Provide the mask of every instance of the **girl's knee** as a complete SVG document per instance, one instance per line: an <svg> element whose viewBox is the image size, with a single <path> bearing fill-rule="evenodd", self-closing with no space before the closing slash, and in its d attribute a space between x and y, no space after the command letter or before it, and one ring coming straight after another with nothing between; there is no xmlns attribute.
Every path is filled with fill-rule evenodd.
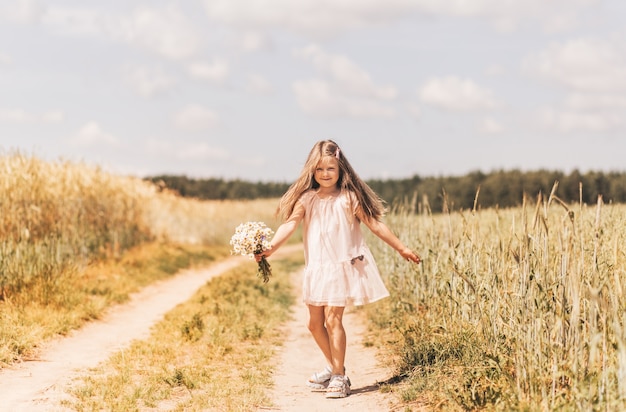
<svg viewBox="0 0 626 412"><path fill-rule="evenodd" d="M332 330L339 330L343 329L342 317L338 316L331 316L333 315L326 317L326 325L327 329Z"/></svg>
<svg viewBox="0 0 626 412"><path fill-rule="evenodd" d="M326 325L328 329L335 328L343 328L343 314L344 308L340 307L334 307L327 311L325 318Z"/></svg>
<svg viewBox="0 0 626 412"><path fill-rule="evenodd" d="M307 328L308 328L310 332L314 333L323 330L325 327L324 322L322 321L309 320L307 324Z"/></svg>

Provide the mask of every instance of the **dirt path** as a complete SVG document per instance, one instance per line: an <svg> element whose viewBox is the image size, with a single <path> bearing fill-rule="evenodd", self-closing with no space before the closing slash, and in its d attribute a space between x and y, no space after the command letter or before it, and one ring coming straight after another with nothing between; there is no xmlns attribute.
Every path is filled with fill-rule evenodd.
<svg viewBox="0 0 626 412"><path fill-rule="evenodd" d="M0 371L0 410L14 412L67 411L59 406L59 402L66 396L65 391L71 381L87 368L94 367L117 351L122 350L134 340L148 338L152 325L161 320L166 313L177 305L187 300L210 279L242 263L243 257L230 257L203 270L185 271L167 280L151 285L132 297L130 303L112 308L101 320L92 322L67 337L56 339L41 348L39 359L18 364ZM305 327L306 309L303 304L297 304L292 321L285 327L287 339L280 353L280 368L276 376L275 406L270 410L313 412L318 410L331 411L329 401L344 411L360 410L360 412L389 410L387 401L384 396L376 391L375 383L388 377L386 371L377 367L375 353L363 347L360 339L365 328L354 313L346 314L346 325L349 341L349 346L346 362L353 385L353 395L345 399L327 401L321 393L312 393L306 390L303 379L324 364L319 352ZM291 253L299 246L283 248L277 255Z"/></svg>
<svg viewBox="0 0 626 412"><path fill-rule="evenodd" d="M261 409L291 412L327 412L338 411L379 412L392 410L392 397L378 391L377 383L386 380L391 376L389 370L380 364L374 348L367 348L363 343L366 328L362 316L347 308L344 318L344 326L346 330L348 344L345 365L352 384L352 395L342 399L326 399L323 393L310 391L306 386L305 382L312 373L322 369L325 364L324 358L306 327L307 311L306 306L299 301L295 306L292 318L285 327L285 342L279 353L279 366L274 379L275 387L272 394L275 406ZM292 279L295 285L300 286L300 273L295 272Z"/></svg>

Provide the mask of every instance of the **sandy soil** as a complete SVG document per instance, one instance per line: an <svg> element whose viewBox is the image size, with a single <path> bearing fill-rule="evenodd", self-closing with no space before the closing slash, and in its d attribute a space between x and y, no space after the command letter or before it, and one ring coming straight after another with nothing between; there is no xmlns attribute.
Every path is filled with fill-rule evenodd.
<svg viewBox="0 0 626 412"><path fill-rule="evenodd" d="M41 348L38 359L21 363L0 371L0 410L13 412L64 411L58 404L66 395L65 390L73 379L89 368L105 360L114 353L127 347L133 340L148 338L152 325L161 320L167 312L177 305L191 298L195 291L212 278L242 263L243 257L230 257L203 270L185 271L167 280L148 287L132 297L128 304L118 306L109 311L101 320L92 322L67 336L50 342ZM374 350L365 348L362 342L365 327L358 315L348 311L344 319L348 336L348 350L346 362L354 393L347 398L334 400L325 399L322 393L309 392L305 385L306 377L324 365L324 360L305 326L306 308L301 302L294 307L293 318L285 328L285 344L279 350L276 362L280 365L275 377L276 389L272 392L273 405L264 410L297 411L305 412L342 410L347 411L385 411L391 409L389 399L377 391L376 382L389 378L387 371L378 364ZM294 247L283 247L280 252L286 254L293 251ZM293 282L299 283L295 273Z"/></svg>
<svg viewBox="0 0 626 412"><path fill-rule="evenodd" d="M274 378L275 387L272 394L273 406L261 409L268 410L302 412L322 412L342 411L377 412L393 410L391 396L380 392L377 383L384 381L391 376L391 372L380 363L374 348L366 348L363 343L367 329L362 316L353 310L347 309L344 315L344 326L347 336L346 371L352 383L352 395L342 399L326 399L323 392L312 392L306 385L306 381L311 374L322 369L326 363L323 356L306 327L307 311L306 306L299 301L295 306L292 318L285 327L285 339L284 346L280 348L277 361L279 365ZM295 286L300 286L300 273L296 272L291 276Z"/></svg>

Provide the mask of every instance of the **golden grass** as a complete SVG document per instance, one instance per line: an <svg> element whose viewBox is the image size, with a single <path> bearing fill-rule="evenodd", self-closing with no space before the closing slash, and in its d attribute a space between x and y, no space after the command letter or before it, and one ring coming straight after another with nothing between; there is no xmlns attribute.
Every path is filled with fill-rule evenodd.
<svg viewBox="0 0 626 412"><path fill-rule="evenodd" d="M65 273L63 279L51 296L44 301L34 298L40 294L34 290L14 296L11 302L0 302L0 365L31 358L36 356L38 345L56 335L64 335L91 320L100 318L106 309L112 305L125 302L129 299L130 295L150 283L170 276L182 269L207 264L229 255L229 251L227 247L210 246L170 245L158 243L151 243L135 247L126 253L118 260L101 261L93 263L81 272Z"/></svg>
<svg viewBox="0 0 626 412"><path fill-rule="evenodd" d="M566 205L553 193L547 198L525 203L522 208L430 213L427 205L420 205L418 214L401 211L388 217L386 222L425 259L421 266L411 266L375 237L370 241L392 296L370 312L373 327L390 337L385 350L397 361L400 396L410 410L413 404L448 410L618 410L626 408L626 360L625 233L626 205ZM78 164L45 162L15 152L0 158L0 363L30 356L34 347L51 334L63 333L100 314L104 307L127 298L129 292L195 262L206 262L227 254L226 244L237 224L247 220L263 220L272 227L275 200L247 202L205 202L183 199L139 179L115 176ZM205 301L176 324L180 335L192 342L204 342L207 354L202 363L222 365L220 355L236 366L239 361L228 356L242 345L244 364L269 355L250 351L249 344L265 329L245 323L240 309L230 310L240 318L215 321L221 310ZM116 367L134 393L125 396L127 406L145 402L145 407L172 399L179 388L202 385L195 395L220 398L221 384L211 389L199 374L200 365L177 357L158 375L151 373L150 394L133 384L142 369ZM251 306L238 293L256 294L263 289L248 290L253 283L229 278L234 283L221 285L237 306ZM123 387L118 376L102 390L87 386L85 399L104 399ZM249 325L236 339L223 344L225 324ZM173 349L148 347L135 349L157 359ZM234 396L252 400L246 406L262 402L253 395L236 391ZM264 381L255 370L236 378ZM153 255L164 255L161 262L150 261ZM391 380L388 391L399 388ZM206 255L206 245L217 254Z"/></svg>
<svg viewBox="0 0 626 412"><path fill-rule="evenodd" d="M203 201L179 197L171 193L163 192L153 199L146 211L147 219L150 223L150 231L164 241L189 244L224 245L228 243L237 225L245 221L254 220L262 220L269 226L276 227L277 223L274 213L277 203L277 199L266 199L234 201L230 200L218 201Z"/></svg>
<svg viewBox="0 0 626 412"><path fill-rule="evenodd" d="M136 342L75 382L72 392L74 399L66 403L72 410L83 411L90 410L127 411L150 410L205 411L252 411L271 402L266 393L272 384L273 357L276 345L280 345L282 336L279 327L287 318L294 299L288 274L303 263L301 253L289 258L273 261L274 275L268 284L263 284L256 276L256 265L252 261L213 279L204 286L187 302L170 311L160 323L154 326L150 339Z"/></svg>
<svg viewBox="0 0 626 412"><path fill-rule="evenodd" d="M376 328L393 331L395 338L391 343L398 365L398 380L404 380L405 388L401 395L408 404L415 402L445 409L471 410L485 408L495 410L617 410L626 407L626 298L624 294L626 265L624 248L626 209L625 205L565 205L553 194L549 197L516 209L468 211L435 216L425 213L418 216L403 214L388 217L388 222L409 245L419 251L425 262L418 267L408 265L381 243L373 240L381 269L392 291L392 298L386 302L386 310L379 309L370 315Z"/></svg>
<svg viewBox="0 0 626 412"><path fill-rule="evenodd" d="M237 225L246 219L264 220L269 224L275 224L273 214L276 202L271 200L241 202L201 201L182 198L140 179L113 175L85 165L67 162L47 162L17 152L0 155L0 365L31 356L37 345L54 334L63 334L90 319L97 318L107 306L126 300L129 293L155 280L172 274L177 270L199 262L208 262L228 253L228 241ZM156 255L161 259L160 263L149 262Z"/></svg>

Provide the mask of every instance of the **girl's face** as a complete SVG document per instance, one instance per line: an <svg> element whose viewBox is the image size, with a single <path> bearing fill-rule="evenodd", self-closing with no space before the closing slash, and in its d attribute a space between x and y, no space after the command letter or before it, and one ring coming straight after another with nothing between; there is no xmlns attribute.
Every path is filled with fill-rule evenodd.
<svg viewBox="0 0 626 412"><path fill-rule="evenodd" d="M315 171L314 176L315 181L319 184L321 188L329 189L332 188L336 188L339 178L340 174L338 160L333 156L324 156L319 162L317 166Z"/></svg>

